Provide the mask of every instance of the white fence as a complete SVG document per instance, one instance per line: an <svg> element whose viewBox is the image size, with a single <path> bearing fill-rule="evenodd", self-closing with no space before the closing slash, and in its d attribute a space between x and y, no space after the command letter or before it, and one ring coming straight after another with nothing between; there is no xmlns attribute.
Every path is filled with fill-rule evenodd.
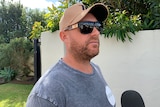
<svg viewBox="0 0 160 107"><path fill-rule="evenodd" d="M93 59L92 61L99 65L106 80L110 86L116 98L117 106L117 107L121 107L120 104L120 98L123 91L131 89L134 90L138 91L142 96L144 100L146 107L158 107L160 104L160 99L159 101L160 93L160 39L160 30L151 30L149 31L141 31L137 33L135 34L137 35L132 35L133 41L131 42L128 41L123 43L120 41L116 42L118 41L114 38L107 39L102 36L100 38L101 43L100 48L100 54ZM53 33L47 32L43 32L41 38L41 47L42 69L42 74L51 66L55 64L59 59L63 57L64 53L64 46L62 42L59 38L59 31L57 31Z"/></svg>

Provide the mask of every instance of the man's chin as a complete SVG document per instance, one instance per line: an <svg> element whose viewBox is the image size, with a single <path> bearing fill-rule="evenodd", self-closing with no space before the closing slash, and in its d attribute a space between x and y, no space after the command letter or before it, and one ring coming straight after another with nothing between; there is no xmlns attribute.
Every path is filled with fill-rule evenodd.
<svg viewBox="0 0 160 107"><path fill-rule="evenodd" d="M98 52L93 53L89 56L92 58L93 58L99 54L99 50Z"/></svg>

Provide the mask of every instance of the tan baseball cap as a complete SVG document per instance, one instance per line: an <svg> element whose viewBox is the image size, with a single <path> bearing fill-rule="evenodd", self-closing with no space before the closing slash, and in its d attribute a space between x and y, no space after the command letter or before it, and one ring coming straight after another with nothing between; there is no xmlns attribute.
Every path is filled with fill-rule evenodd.
<svg viewBox="0 0 160 107"><path fill-rule="evenodd" d="M83 17L85 17L87 13L91 13L96 17L98 21L102 22L103 21L107 18L109 12L107 7L102 3L97 3L90 7L86 9L84 5L82 3L78 3L76 4L75 4L66 9L59 23L59 29L62 31L66 29L67 27L76 23L83 19Z"/></svg>

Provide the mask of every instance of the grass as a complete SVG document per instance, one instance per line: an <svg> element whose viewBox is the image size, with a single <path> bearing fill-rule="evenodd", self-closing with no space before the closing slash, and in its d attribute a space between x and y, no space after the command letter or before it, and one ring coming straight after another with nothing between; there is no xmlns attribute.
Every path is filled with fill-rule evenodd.
<svg viewBox="0 0 160 107"><path fill-rule="evenodd" d="M34 85L24 85L20 84L6 83L8 84L4 84L0 85L0 107L25 107L26 105L26 101L29 94L33 86Z"/></svg>

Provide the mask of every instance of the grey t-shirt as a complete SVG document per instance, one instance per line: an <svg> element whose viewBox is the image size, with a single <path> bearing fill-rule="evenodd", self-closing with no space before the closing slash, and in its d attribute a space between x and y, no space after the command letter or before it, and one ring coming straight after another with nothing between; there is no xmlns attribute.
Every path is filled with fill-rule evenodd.
<svg viewBox="0 0 160 107"><path fill-rule="evenodd" d="M30 94L27 100L27 102L26 107L115 107L115 100L113 95L107 84L103 78L103 77L98 66L92 63L91 64L93 68L93 73L91 74L85 74L79 71L74 69L67 65L61 60L57 63L57 64L44 74L35 85Z"/></svg>

